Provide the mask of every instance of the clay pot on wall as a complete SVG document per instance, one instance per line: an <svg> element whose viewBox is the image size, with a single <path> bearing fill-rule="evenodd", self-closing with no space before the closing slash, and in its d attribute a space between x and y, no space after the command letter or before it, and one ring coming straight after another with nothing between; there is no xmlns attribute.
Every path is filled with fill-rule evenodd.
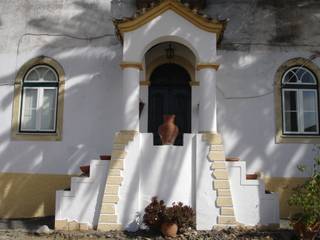
<svg viewBox="0 0 320 240"><path fill-rule="evenodd" d="M163 145L173 145L178 135L179 131L178 127L175 124L175 115L163 115L164 122L163 124L159 126L158 130L159 136L160 134L161 141Z"/></svg>
<svg viewBox="0 0 320 240"><path fill-rule="evenodd" d="M161 233L166 237L173 237L173 238L177 236L178 227L177 224L173 223L162 223L161 226Z"/></svg>

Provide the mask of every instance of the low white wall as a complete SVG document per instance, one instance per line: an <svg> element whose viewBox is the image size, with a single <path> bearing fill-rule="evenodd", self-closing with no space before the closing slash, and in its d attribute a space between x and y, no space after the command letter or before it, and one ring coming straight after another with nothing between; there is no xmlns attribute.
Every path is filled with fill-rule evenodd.
<svg viewBox="0 0 320 240"><path fill-rule="evenodd" d="M216 190L213 190L213 184L212 171L210 167L211 163L207 158L209 151L209 146L206 142L202 140L202 134L198 134L194 140L196 143L196 149L194 149L194 153L197 157L196 158L196 168L195 166L196 174L196 178L194 182L196 191L196 209L197 230L211 230L213 225L217 225L217 217L220 213L218 208L215 203L217 196Z"/></svg>
<svg viewBox="0 0 320 240"><path fill-rule="evenodd" d="M101 206L101 201L103 196L104 190L104 184L106 181L109 161L92 160L90 166L90 177L72 177L71 182L70 191L60 190L56 192L56 205L55 220L66 220L69 222L76 221L74 222L80 223L87 224L90 228L97 227Z"/></svg>
<svg viewBox="0 0 320 240"><path fill-rule="evenodd" d="M159 200L164 200L169 207L174 202L178 202L180 201L187 205L194 207L194 203L192 201L193 187L192 183L194 167L193 166L195 159L192 154L193 134L184 134L184 145L182 146L167 145L157 146L153 146L153 134L149 133L141 134L141 144L139 161L140 165L140 204L142 211L151 201L152 197L157 196Z"/></svg>
<svg viewBox="0 0 320 240"><path fill-rule="evenodd" d="M124 178L119 191L119 201L116 207L116 212L118 215L118 219L124 228L130 231L136 231L139 226L139 196L140 192L139 181L139 176L141 164L140 163L140 148L141 134L136 134L133 140L129 142L125 149L127 153L124 162L124 170L122 171L122 175Z"/></svg>
<svg viewBox="0 0 320 240"><path fill-rule="evenodd" d="M239 162L233 162L227 163L228 170L234 209L236 221L242 224L251 226L260 225L268 225L279 224L279 199L276 193L265 194L265 186L263 180L247 180L246 177L247 172L246 169L246 163L242 161Z"/></svg>

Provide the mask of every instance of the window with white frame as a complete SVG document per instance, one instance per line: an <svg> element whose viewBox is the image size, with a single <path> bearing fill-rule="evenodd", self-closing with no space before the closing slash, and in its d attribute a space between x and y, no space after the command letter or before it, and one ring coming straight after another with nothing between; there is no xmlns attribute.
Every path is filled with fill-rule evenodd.
<svg viewBox="0 0 320 240"><path fill-rule="evenodd" d="M294 66L287 70L284 74L281 82L282 104L283 134L290 135L319 135L319 131L318 90L318 83L314 74L308 69L302 66Z"/></svg>
<svg viewBox="0 0 320 240"><path fill-rule="evenodd" d="M25 75L22 82L21 110L20 115L20 124L19 128L20 132L56 132L57 105L58 101L59 81L58 75L54 69L48 65L36 65L29 70Z"/></svg>

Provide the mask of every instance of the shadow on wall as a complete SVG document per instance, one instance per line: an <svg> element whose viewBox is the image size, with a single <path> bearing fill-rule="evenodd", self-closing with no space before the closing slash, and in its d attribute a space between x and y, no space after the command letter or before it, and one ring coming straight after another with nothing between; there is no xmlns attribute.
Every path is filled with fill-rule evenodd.
<svg viewBox="0 0 320 240"><path fill-rule="evenodd" d="M299 164L303 163L310 165L313 158L312 149L313 145L303 144L275 144L275 117L273 84L274 80L274 75L277 69L282 63L283 59L287 60L285 56L281 56L272 64L264 64L269 56L265 54L258 54L254 57L252 53L240 52L239 54L224 52L224 57L223 62L229 65L226 67L223 63L218 73L218 108L219 118L218 127L224 138L226 147L226 154L230 156L240 157L242 161L246 161L248 173L262 172L267 177L279 177L267 182L267 190L279 192L281 205L281 217L288 216L287 198L291 191L292 184L297 184L303 180L304 175L300 174L296 167ZM293 179L290 179L291 176L297 176ZM230 81L223 81L226 79Z"/></svg>
<svg viewBox="0 0 320 240"><path fill-rule="evenodd" d="M56 59L65 66L66 74L66 89L65 98L63 142L9 142L11 123L7 122L7 129L0 134L0 139L6 139L0 142L0 156L1 172L14 172L10 169L20 169L16 172L46 172L47 168L52 173L61 171L71 173L76 172L80 164L85 163L102 153L106 149L111 151L111 146L107 146L99 139L112 139L121 115L116 105L112 110L105 105L106 99L112 102L119 94L121 87L114 82L120 79L112 79L108 76L121 76L120 68L115 68L121 60L121 47L114 35L110 12L95 3L87 3L80 1L72 3L79 13L70 18L58 17L60 18L42 17L28 21L29 26L40 32L49 33L57 36L24 36L40 42L42 37L50 40L37 51L41 56L52 52L49 56ZM261 98L262 101L249 100L241 101L224 100L222 113L223 125L219 128L233 141L229 146L229 152L242 156L243 160L250 159L249 166L253 164L255 169L271 169L270 173L281 168L280 172L284 174L289 169L303 160L303 155L308 151L306 147L302 145L293 148L292 145L269 147L274 144L274 137L269 135L273 125L273 94ZM1 209L1 217L24 217L32 215L53 215L55 191L65 187L69 182L69 176L61 176L61 183L58 175L50 177L46 180L41 181L41 175L34 179L32 175L11 175L4 176L7 180L1 181L0 191L5 193L0 195ZM1 110L11 113L13 94L9 89L0 104ZM242 111L230 112L230 108L246 109L250 107L257 110L244 115ZM12 72L0 78L0 82L4 82L15 77L16 72ZM287 150L286 159L294 159L287 165L279 162ZM257 67L256 60L247 65L246 73ZM115 124L113 128L99 128L103 122ZM257 84L249 85L255 92L261 90ZM260 127L264 119L268 119L268 128ZM251 135L253 131L259 136L259 141ZM173 168L179 171L179 163L175 162ZM138 165L134 172L139 173ZM50 190L45 183L51 184ZM257 152L256 148L265 150ZM256 118L262 121L251 121ZM134 187L129 191L136 191ZM27 159L33 160L26 163ZM160 184L157 188L161 190ZM22 200L17 202L17 198Z"/></svg>
<svg viewBox="0 0 320 240"><path fill-rule="evenodd" d="M66 76L66 84L64 114L63 120L64 124L62 142L11 141L11 116L13 97L13 82L18 68L11 72L2 74L0 78L0 91L4 93L1 97L0 108L1 112L8 116L0 132L0 173L0 191L4 194L0 194L0 218L18 218L48 216L54 215L56 190L67 188L70 184L70 179L73 174L79 172L80 164L88 164L91 159L98 159L99 154L111 153L111 147L100 139L108 139L112 142L114 130L118 128L118 123L121 113L114 111L118 106L107 107L105 102L112 102L112 99L117 97L120 90L119 79L114 79L110 76L120 76L121 69L117 67L121 58L121 46L115 36L109 9L105 6L101 6L95 3L87 3L80 1L76 1L67 6L76 9L74 17L65 16L60 12L58 17L43 16L29 21L27 29L34 29L37 34L24 34L19 41L17 53L17 66L20 66L26 62L19 62L20 58L25 60L24 52L29 52L32 46L34 46L32 57L45 55L57 60L64 68ZM113 127L98 128L104 123L113 123Z"/></svg>

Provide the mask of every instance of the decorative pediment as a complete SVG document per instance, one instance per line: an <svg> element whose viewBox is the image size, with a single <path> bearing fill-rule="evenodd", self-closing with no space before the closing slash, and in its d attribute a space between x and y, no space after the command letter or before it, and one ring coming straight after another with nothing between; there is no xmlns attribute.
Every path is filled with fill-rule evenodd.
<svg viewBox="0 0 320 240"><path fill-rule="evenodd" d="M171 10L191 23L197 27L205 31L209 32L216 33L218 41L222 40L222 36L226 25L226 20L217 20L199 12L197 8L191 9L189 4L184 4L178 0L161 0L159 4L154 4L149 8L138 11L136 13L132 18L128 18L114 21L119 37L122 39L125 32L133 31L144 25L165 12Z"/></svg>

